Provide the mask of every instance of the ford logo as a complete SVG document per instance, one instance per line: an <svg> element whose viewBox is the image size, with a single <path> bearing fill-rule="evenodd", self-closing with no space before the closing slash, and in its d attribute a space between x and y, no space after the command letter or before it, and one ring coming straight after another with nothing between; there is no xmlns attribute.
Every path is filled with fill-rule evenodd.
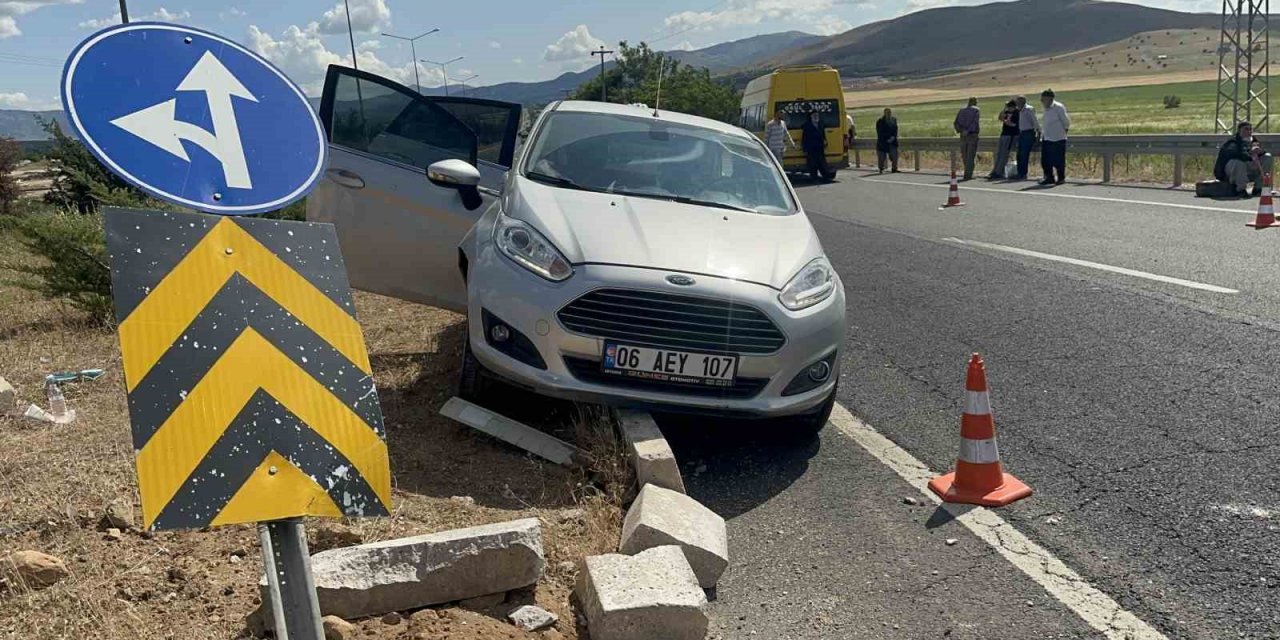
<svg viewBox="0 0 1280 640"><path fill-rule="evenodd" d="M697 282L691 277L677 274L674 274L666 276L666 281L674 285L681 286L692 286Z"/></svg>

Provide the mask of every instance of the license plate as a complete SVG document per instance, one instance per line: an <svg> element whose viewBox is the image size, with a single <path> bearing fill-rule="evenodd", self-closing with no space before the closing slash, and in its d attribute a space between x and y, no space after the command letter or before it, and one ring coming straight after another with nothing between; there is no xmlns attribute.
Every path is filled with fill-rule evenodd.
<svg viewBox="0 0 1280 640"><path fill-rule="evenodd" d="M698 353L628 345L606 342L602 366L604 372L608 374L666 382L723 387L733 386L737 366L737 356Z"/></svg>

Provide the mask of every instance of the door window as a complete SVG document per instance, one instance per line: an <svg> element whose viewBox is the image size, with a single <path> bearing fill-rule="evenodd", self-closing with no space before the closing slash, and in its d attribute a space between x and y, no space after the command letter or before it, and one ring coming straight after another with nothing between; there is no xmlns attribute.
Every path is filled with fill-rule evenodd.
<svg viewBox="0 0 1280 640"><path fill-rule="evenodd" d="M369 74L331 66L330 73L338 75L325 84L327 93L322 104L322 119L328 128L331 143L422 169L438 161L448 159L462 159L474 164L477 157L477 137L469 126L444 108L398 85Z"/></svg>
<svg viewBox="0 0 1280 640"><path fill-rule="evenodd" d="M477 138L479 159L508 168L512 165L515 143L520 127L520 105L497 101L461 98L435 97L431 101L442 107L470 128Z"/></svg>

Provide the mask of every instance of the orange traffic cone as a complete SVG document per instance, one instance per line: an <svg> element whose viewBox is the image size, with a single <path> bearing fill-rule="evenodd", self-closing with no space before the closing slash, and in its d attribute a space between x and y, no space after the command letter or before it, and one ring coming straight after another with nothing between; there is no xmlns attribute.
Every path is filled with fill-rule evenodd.
<svg viewBox="0 0 1280 640"><path fill-rule="evenodd" d="M1260 200L1255 222L1245 225L1259 230L1268 228L1276 225L1275 214L1273 202L1274 191L1272 185L1272 178L1270 173L1266 173L1264 177L1263 191Z"/></svg>
<svg viewBox="0 0 1280 640"><path fill-rule="evenodd" d="M962 419L960 449L955 471L929 480L929 488L946 502L973 504L994 507L1003 506L1031 495L1032 489L1011 475L1004 472L1000 461L986 380L984 364L979 354L974 353L969 364L966 383L966 402Z"/></svg>
<svg viewBox="0 0 1280 640"><path fill-rule="evenodd" d="M963 202L961 202L958 190L958 185L957 176L954 168L951 172L948 200L941 208L948 208L965 206Z"/></svg>

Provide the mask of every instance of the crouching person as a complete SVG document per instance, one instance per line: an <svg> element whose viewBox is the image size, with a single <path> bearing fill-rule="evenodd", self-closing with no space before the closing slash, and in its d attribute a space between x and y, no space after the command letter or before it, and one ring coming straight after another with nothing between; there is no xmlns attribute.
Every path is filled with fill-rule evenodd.
<svg viewBox="0 0 1280 640"><path fill-rule="evenodd" d="M1230 184L1234 189L1237 196L1246 197L1250 196L1249 183L1253 184L1252 196L1262 195L1264 172L1270 170L1269 166L1264 168L1264 152L1259 141L1254 138L1252 125L1247 122L1242 122L1237 125L1236 134L1225 142L1220 148L1214 169L1214 175L1217 180Z"/></svg>

